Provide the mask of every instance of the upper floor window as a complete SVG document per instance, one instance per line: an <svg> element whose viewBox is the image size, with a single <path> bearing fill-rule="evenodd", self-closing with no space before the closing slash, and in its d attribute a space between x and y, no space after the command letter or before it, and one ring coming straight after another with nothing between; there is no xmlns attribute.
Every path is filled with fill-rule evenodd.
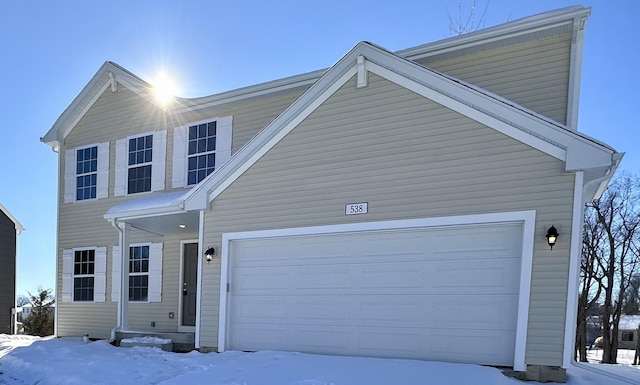
<svg viewBox="0 0 640 385"><path fill-rule="evenodd" d="M201 181L215 169L216 149L216 121L209 122L197 125L189 126L188 131L188 172L187 176L189 185L197 184Z"/></svg>
<svg viewBox="0 0 640 385"><path fill-rule="evenodd" d="M129 139L128 148L128 174L127 193L130 194L151 191L151 176L152 168L153 146L153 135L143 136Z"/></svg>
<svg viewBox="0 0 640 385"><path fill-rule="evenodd" d="M232 116L226 116L174 128L173 167L172 187L186 187L199 183L226 162L231 156L232 134Z"/></svg>
<svg viewBox="0 0 640 385"><path fill-rule="evenodd" d="M104 198L108 197L109 171L109 142L96 144L65 150L64 202L68 203L77 201L90 200Z"/></svg>
<svg viewBox="0 0 640 385"><path fill-rule="evenodd" d="M118 196L163 190L165 186L166 130L161 130L128 137L116 140L114 196Z"/></svg>
<svg viewBox="0 0 640 385"><path fill-rule="evenodd" d="M98 147L96 146L76 150L76 200L95 199L97 190L97 169Z"/></svg>

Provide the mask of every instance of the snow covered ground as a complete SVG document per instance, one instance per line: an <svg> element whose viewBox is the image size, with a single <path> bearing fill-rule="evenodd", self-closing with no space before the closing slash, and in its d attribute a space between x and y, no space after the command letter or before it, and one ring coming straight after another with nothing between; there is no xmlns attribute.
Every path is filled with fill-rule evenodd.
<svg viewBox="0 0 640 385"><path fill-rule="evenodd" d="M105 340L84 344L81 338L44 338L0 335L0 384L186 384L239 385L447 385L506 385L529 384L505 377L498 369L474 365L420 361L327 356L296 353L267 351L255 353L232 352L203 354L196 352L183 354L165 352L158 348L141 347L125 348L112 347ZM627 366L612 367L630 369L629 380L622 381L576 367L569 368L569 385L617 385L640 384L640 369Z"/></svg>

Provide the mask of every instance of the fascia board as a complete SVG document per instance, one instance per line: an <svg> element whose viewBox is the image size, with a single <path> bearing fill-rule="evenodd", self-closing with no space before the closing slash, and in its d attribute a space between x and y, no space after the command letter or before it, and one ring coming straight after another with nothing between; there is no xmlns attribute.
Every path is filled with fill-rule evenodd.
<svg viewBox="0 0 640 385"><path fill-rule="evenodd" d="M616 151L585 136L550 122L523 108L517 108L507 103L500 98L486 91L481 91L409 61L369 45L367 69L398 84L471 118L557 158L566 162L566 171L572 171L606 167L610 167L612 163L611 157Z"/></svg>
<svg viewBox="0 0 640 385"><path fill-rule="evenodd" d="M41 139L41 141L53 147L56 142L63 143L65 139L94 104L98 99L111 85L114 81L123 86L129 89L152 103L156 104L151 92L151 85L127 71L111 62L105 62L89 82L65 110L56 121L52 127ZM107 75L112 72L113 79Z"/></svg>
<svg viewBox="0 0 640 385"><path fill-rule="evenodd" d="M326 69L316 71L259 84L204 97L189 99L182 99L183 107L173 109L169 114L176 115L196 111L200 109L213 107L245 100L252 98L288 90L299 87L309 86L316 82L326 71Z"/></svg>
<svg viewBox="0 0 640 385"><path fill-rule="evenodd" d="M580 6L572 6L560 9L542 13L473 32L410 48L396 52L397 55L407 58L411 60L415 60L432 55L465 48L494 41L556 27L560 25L572 23L575 18L584 18L589 16L591 12L591 8Z"/></svg>

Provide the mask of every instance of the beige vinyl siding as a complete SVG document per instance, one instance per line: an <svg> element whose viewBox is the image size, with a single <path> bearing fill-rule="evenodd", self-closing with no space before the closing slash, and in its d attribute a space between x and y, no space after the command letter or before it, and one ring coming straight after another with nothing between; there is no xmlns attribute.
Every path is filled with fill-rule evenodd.
<svg viewBox="0 0 640 385"><path fill-rule="evenodd" d="M526 364L562 365L562 337L564 328L574 175L564 174L562 162L370 73L368 88L356 89L354 79L348 82L217 198L205 218L205 243L220 246L222 233L230 232L443 216L523 210L536 210L535 243ZM201 346L217 347L220 261L216 260L203 269L203 293ZM344 204L354 202L369 202L369 213L365 215L344 216ZM548 248L544 234L552 223L563 233L553 251Z"/></svg>
<svg viewBox="0 0 640 385"><path fill-rule="evenodd" d="M124 201L150 195L138 194L122 197L113 197L115 174L115 141L128 136L167 129L165 186L171 187L173 147L173 128L193 122L220 116L233 115L233 151L238 149L299 96L303 89L290 91L215 108L208 108L182 116L169 115L122 85L118 85L118 92L113 92L107 88L68 136L60 152L59 186L64 186L65 150L100 142L109 142L109 198L68 203L59 200L59 219L57 264L62 267L62 250L78 247L107 246L107 258L106 303L80 303L58 302L58 335L63 336L76 336L86 332L97 338L109 338L109 332L116 325L117 303L111 302L112 284L112 247L118 244L118 232L102 217L110 208ZM180 269L180 240L199 238L197 231L175 236L161 237L132 229L130 242L163 242L163 254L162 303L131 303L129 309L129 327L136 330L177 331L179 319ZM56 292L61 293L62 271L59 267ZM173 320L168 317L169 311L174 313ZM150 327L150 321L156 322L155 328Z"/></svg>
<svg viewBox="0 0 640 385"><path fill-rule="evenodd" d="M561 36L458 56L453 58L440 59L436 56L418 60L419 63L488 90L516 103L566 125L571 45L571 36L567 34Z"/></svg>

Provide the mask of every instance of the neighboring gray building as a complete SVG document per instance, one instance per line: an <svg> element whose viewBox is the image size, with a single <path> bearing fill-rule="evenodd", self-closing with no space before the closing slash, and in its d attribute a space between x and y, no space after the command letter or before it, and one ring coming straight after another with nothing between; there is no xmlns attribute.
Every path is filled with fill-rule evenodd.
<svg viewBox="0 0 640 385"><path fill-rule="evenodd" d="M24 229L20 223L16 220L4 206L0 203L0 333L5 333L10 334L14 332L15 323L15 313L11 312L16 306L16 277L17 255L17 237Z"/></svg>
<svg viewBox="0 0 640 385"><path fill-rule="evenodd" d="M168 106L155 99L151 85L114 63L107 61L41 139L60 154L59 173L56 335L114 338L122 331L191 333L200 350L288 350L314 353L440 360L504 366L534 374L541 369L566 368L573 358L577 283L581 246L583 204L602 194L622 157L615 149L578 131L578 121L583 35L590 9L578 6L549 12L393 53L370 43L360 42L331 68L195 99L177 98ZM558 230L557 244L550 248L547 235Z"/></svg>

